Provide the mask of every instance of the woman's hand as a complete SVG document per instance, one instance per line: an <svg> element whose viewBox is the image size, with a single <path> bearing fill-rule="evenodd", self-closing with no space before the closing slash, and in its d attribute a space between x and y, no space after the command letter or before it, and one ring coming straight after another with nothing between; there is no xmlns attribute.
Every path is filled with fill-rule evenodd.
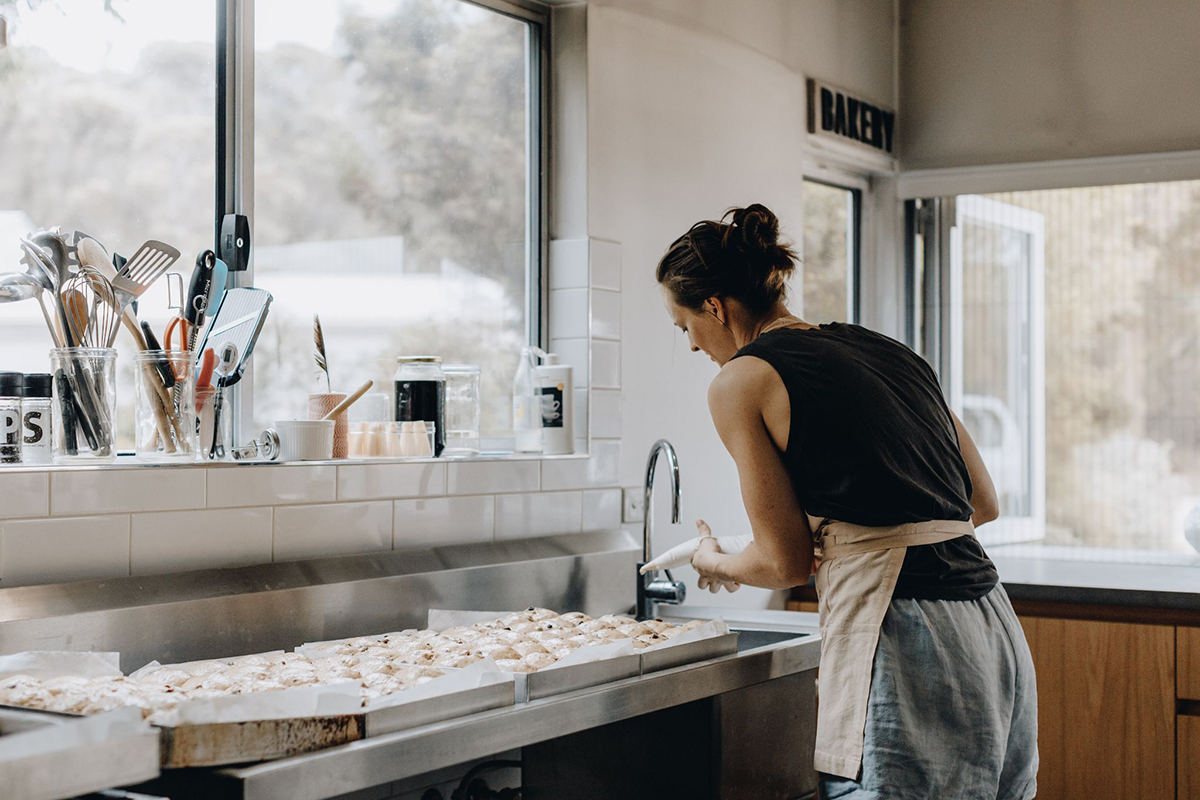
<svg viewBox="0 0 1200 800"><path fill-rule="evenodd" d="M715 572L714 556L721 556L722 552L709 526L705 521L698 519L696 523L700 537L700 542L692 558L692 566L700 575L698 582L698 589L708 589L711 593L716 594L723 588L732 593L740 589L740 583L722 580Z"/></svg>

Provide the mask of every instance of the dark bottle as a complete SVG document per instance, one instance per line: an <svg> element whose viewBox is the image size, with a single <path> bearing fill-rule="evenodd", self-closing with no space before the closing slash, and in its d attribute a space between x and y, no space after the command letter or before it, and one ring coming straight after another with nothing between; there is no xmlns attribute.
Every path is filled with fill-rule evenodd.
<svg viewBox="0 0 1200 800"><path fill-rule="evenodd" d="M434 424L434 456L440 456L445 446L445 376L442 369L440 356L402 356L397 359L398 367L394 377L395 422L420 421Z"/></svg>

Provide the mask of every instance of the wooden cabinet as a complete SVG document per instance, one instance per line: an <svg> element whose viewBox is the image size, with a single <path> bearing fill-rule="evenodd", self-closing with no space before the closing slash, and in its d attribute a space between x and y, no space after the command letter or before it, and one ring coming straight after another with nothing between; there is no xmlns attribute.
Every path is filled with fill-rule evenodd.
<svg viewBox="0 0 1200 800"><path fill-rule="evenodd" d="M1037 617L1021 617L1037 671L1040 761L1038 798L1045 800L1083 800L1136 797L1140 800L1169 800L1176 795L1175 626Z"/></svg>
<svg viewBox="0 0 1200 800"><path fill-rule="evenodd" d="M1178 770L1177 793L1178 800L1200 800L1200 717L1180 715L1178 719L1177 734L1177 766Z"/></svg>
<svg viewBox="0 0 1200 800"><path fill-rule="evenodd" d="M1177 634L1176 643L1178 668L1177 673L1177 694L1180 699L1196 700L1200 702L1200 628L1184 627L1176 628Z"/></svg>

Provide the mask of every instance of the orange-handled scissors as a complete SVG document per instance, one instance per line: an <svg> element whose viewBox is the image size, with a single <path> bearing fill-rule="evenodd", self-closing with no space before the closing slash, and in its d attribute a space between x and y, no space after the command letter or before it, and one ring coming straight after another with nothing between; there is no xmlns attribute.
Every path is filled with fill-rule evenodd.
<svg viewBox="0 0 1200 800"><path fill-rule="evenodd" d="M187 343L189 339L189 335L190 323L182 317L172 317L164 332L163 347L170 354L173 350L173 341L175 341L176 332L178 332L179 351L188 353ZM176 379L183 378L176 369Z"/></svg>

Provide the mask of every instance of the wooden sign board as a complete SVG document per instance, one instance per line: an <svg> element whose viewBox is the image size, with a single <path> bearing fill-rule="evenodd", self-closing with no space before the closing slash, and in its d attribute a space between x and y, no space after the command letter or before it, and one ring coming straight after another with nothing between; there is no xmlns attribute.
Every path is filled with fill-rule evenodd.
<svg viewBox="0 0 1200 800"><path fill-rule="evenodd" d="M849 141L889 155L893 153L896 114L894 110L886 109L857 97L846 91L810 78L807 82L808 92L808 130L810 134L837 141Z"/></svg>

